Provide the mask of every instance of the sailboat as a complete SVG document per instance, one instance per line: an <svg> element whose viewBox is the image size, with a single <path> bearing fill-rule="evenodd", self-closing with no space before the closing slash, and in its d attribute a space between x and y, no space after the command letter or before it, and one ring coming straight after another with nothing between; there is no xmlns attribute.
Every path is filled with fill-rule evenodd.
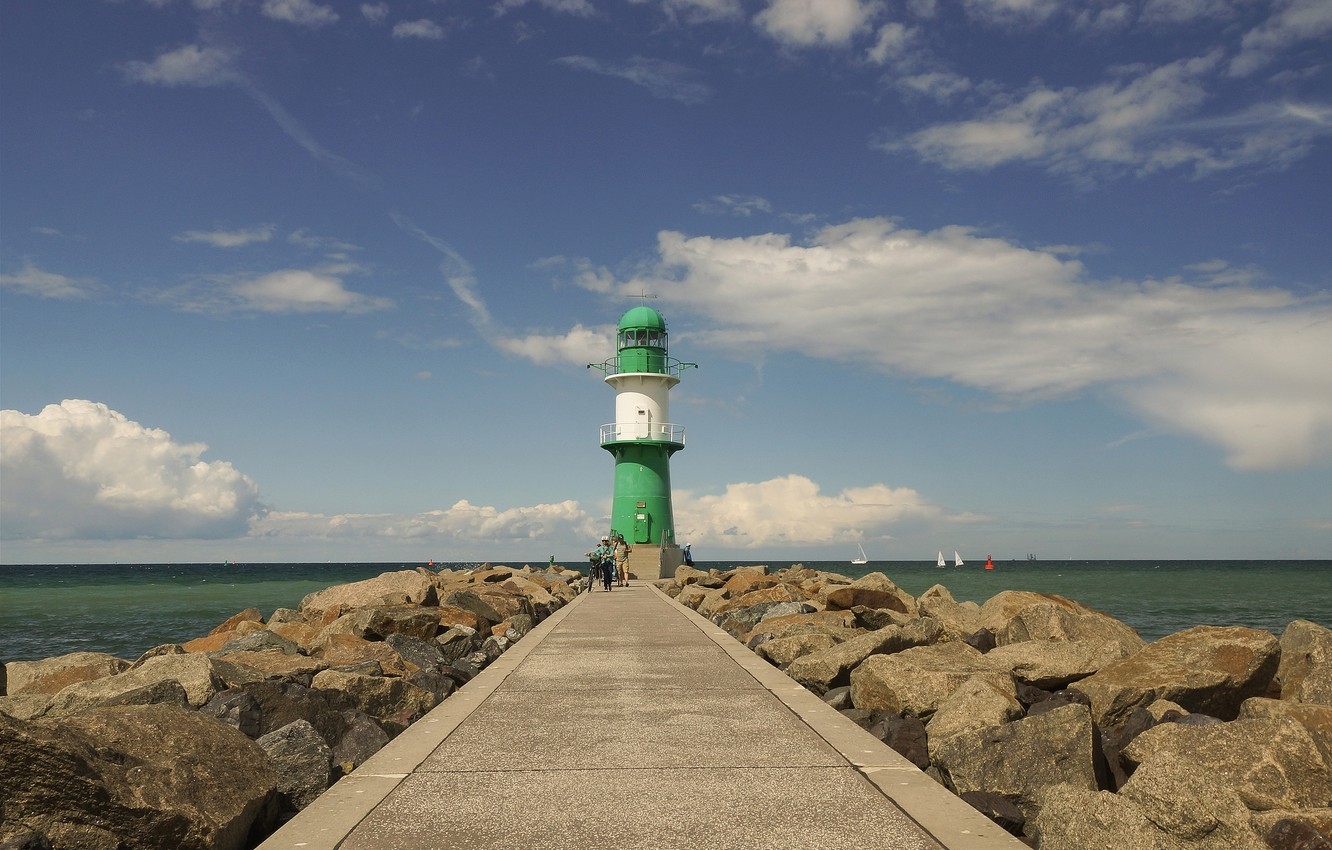
<svg viewBox="0 0 1332 850"><path fill-rule="evenodd" d="M946 561L941 551L937 555L937 566L942 568L946 566Z"/></svg>
<svg viewBox="0 0 1332 850"><path fill-rule="evenodd" d="M964 563L957 551L955 550L953 562L953 567L961 567Z"/></svg>
<svg viewBox="0 0 1332 850"><path fill-rule="evenodd" d="M864 547L857 543L860 553L860 557L852 559L850 563L853 565L864 565L868 563L868 559L863 548Z"/></svg>

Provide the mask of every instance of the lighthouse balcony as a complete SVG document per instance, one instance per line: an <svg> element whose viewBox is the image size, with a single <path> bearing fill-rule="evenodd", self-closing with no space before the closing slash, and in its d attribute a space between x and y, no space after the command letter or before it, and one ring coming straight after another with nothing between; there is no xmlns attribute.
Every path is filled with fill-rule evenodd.
<svg viewBox="0 0 1332 850"><path fill-rule="evenodd" d="M678 380L683 372L690 368L697 368L697 364L684 362L660 353L652 352L632 351L622 353L600 364L588 364L588 368L597 369L608 377L633 374L658 375L666 375Z"/></svg>
<svg viewBox="0 0 1332 850"><path fill-rule="evenodd" d="M600 427L600 443L604 446L610 444L625 442L653 442L674 444L682 447L685 442L685 428L681 425L670 423L623 422L605 424Z"/></svg>

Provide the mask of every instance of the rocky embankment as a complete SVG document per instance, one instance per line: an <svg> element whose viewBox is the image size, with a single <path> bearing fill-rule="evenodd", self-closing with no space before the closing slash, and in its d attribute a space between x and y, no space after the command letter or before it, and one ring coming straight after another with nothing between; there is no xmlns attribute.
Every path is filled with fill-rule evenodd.
<svg viewBox="0 0 1332 850"><path fill-rule="evenodd" d="M1146 644L1127 624L1058 595L1005 591L983 603L958 602L940 585L913 599L880 572L859 579L795 568L769 575L766 567L704 572L684 566L657 587L704 615L1030 845L1051 850L1332 850L1332 630L1312 622L1295 620L1279 636L1250 628L1199 626Z"/></svg>
<svg viewBox="0 0 1332 850"><path fill-rule="evenodd" d="M255 608L241 612L196 641L160 646L131 661L100 653L76 653L40 661L0 664L0 850L238 850L255 844L489 664L541 620L576 596L577 572L484 566L468 572L407 570L311 593L294 609L278 609L266 620Z"/></svg>

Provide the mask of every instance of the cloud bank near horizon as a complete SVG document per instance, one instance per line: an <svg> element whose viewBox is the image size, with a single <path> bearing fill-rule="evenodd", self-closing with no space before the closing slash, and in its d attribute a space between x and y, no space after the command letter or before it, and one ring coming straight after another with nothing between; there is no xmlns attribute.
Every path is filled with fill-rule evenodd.
<svg viewBox="0 0 1332 850"><path fill-rule="evenodd" d="M274 509L261 503L259 484L225 460L204 461L205 443L178 443L168 432L137 423L102 403L72 398L31 415L15 410L0 411L0 471L6 484L0 502L3 539L61 541L96 540L247 540L291 544L327 542L407 542L412 544L479 548L517 541L544 541L563 548L578 546L604 532L607 518L591 513L574 500L503 508L458 500L448 507L404 515L366 513L328 514ZM817 483L801 475L784 475L764 481L732 484L716 495L675 492L676 528L688 529L688 542L720 548L791 547L851 539L888 539L887 526L900 521L947 519L943 511L912 489L873 484L824 495Z"/></svg>

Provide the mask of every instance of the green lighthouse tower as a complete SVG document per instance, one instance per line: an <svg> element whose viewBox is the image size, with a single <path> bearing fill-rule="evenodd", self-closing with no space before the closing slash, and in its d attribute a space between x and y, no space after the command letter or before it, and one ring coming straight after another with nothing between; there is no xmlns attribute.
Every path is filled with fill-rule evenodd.
<svg viewBox="0 0 1332 850"><path fill-rule="evenodd" d="M588 364L604 373L604 380L616 391L615 420L600 427L600 445L615 458L614 491L610 530L620 533L633 548L629 569L641 578L672 576L682 557L675 534L669 465L670 457L685 446L684 426L670 422L668 393L680 380L681 372L698 364L680 362L668 355L667 323L658 311L644 305L627 310L617 325L617 356L600 364Z"/></svg>

